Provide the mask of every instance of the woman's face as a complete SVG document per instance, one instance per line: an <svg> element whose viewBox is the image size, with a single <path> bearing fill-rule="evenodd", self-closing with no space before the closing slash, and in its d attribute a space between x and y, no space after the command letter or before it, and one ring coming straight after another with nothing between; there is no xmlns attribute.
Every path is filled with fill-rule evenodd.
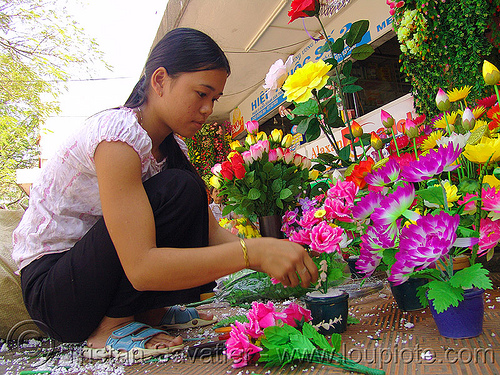
<svg viewBox="0 0 500 375"><path fill-rule="evenodd" d="M214 104L222 94L227 78L227 72L222 69L211 70L183 73L175 78L166 77L163 93L160 99L162 119L168 128L184 137L191 137L202 128L208 117L213 111Z"/></svg>
<svg viewBox="0 0 500 375"><path fill-rule="evenodd" d="M212 191L211 196L215 204L221 204L223 201L224 197L222 196L218 196L219 192L220 192L219 190L214 188Z"/></svg>

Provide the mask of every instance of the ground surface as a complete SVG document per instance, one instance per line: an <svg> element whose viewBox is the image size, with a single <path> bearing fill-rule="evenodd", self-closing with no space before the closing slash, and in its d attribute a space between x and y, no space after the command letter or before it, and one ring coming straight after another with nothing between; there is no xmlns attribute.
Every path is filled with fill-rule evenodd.
<svg viewBox="0 0 500 375"><path fill-rule="evenodd" d="M483 332L480 336L469 339L448 339L439 335L437 328L428 308L414 312L403 312L398 308L386 283L382 289L367 296L349 299L350 314L360 320L359 324L348 326L347 331L342 334L342 354L367 366L383 369L388 374L485 374L500 375L500 273L494 273L492 277L495 287L485 293L485 311ZM46 340L31 340L20 342L0 343L0 373L16 375L22 370L50 370L54 374L187 374L193 375L202 374L340 374L348 372L327 366L306 364L267 369L262 366L248 366L242 369L233 369L230 362L222 353L212 356L204 355L200 358L188 357L187 352L133 364L128 364L111 360L94 361L82 359L78 353L80 345L63 345ZM218 339L218 335L211 326L192 330L178 331L183 337L191 339L200 337L204 340L187 341L189 345ZM222 318L244 313L243 309L230 307L222 303L215 303L202 307Z"/></svg>

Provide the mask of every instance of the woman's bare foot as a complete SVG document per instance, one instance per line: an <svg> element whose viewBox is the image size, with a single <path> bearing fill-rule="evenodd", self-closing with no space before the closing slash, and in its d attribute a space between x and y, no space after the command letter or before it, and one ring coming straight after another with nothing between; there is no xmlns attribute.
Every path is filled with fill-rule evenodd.
<svg viewBox="0 0 500 375"><path fill-rule="evenodd" d="M135 320L154 326L158 326L161 320L166 313L170 307L165 307L163 308L155 309L144 312L135 316ZM207 320L213 320L213 314L197 310L200 317L200 319Z"/></svg>
<svg viewBox="0 0 500 375"><path fill-rule="evenodd" d="M87 340L87 346L94 348L104 348L106 344L106 341L113 331L126 325L134 321L133 317L117 318L104 317L97 329L93 332ZM145 349L157 349L176 346L184 343L181 336L174 337L167 334L159 333L148 340L145 344Z"/></svg>

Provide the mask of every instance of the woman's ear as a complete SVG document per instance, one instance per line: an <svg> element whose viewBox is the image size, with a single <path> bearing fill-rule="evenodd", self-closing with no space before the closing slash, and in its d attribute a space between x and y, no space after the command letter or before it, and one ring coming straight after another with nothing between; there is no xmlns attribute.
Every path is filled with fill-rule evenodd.
<svg viewBox="0 0 500 375"><path fill-rule="evenodd" d="M158 96L162 97L164 88L169 77L167 72L165 68L163 67L158 67L160 68L156 69L152 75L151 80L151 86Z"/></svg>

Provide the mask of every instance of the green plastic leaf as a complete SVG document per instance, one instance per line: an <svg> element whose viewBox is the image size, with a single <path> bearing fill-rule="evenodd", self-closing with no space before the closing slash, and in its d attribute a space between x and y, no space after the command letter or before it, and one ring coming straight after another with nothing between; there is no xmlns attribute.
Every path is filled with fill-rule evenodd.
<svg viewBox="0 0 500 375"><path fill-rule="evenodd" d="M337 115L338 116L333 117L329 116L327 124L332 128L340 128L345 126L345 124L341 117Z"/></svg>
<svg viewBox="0 0 500 375"><path fill-rule="evenodd" d="M354 93L363 90L363 88L361 86L357 85L346 85L348 86L344 86L343 89L344 93Z"/></svg>
<svg viewBox="0 0 500 375"><path fill-rule="evenodd" d="M263 167L263 171L267 173L268 173L273 169L274 165L274 164L268 161L268 162L265 163Z"/></svg>
<svg viewBox="0 0 500 375"><path fill-rule="evenodd" d="M426 284L418 287L417 286L416 296L418 297L421 304L424 308L428 306L429 302L429 301L427 297L428 284Z"/></svg>
<svg viewBox="0 0 500 375"><path fill-rule="evenodd" d="M428 283L428 289L427 298L431 301L436 312L440 313L446 310L451 306L458 306L459 302L463 300L463 289L454 287L449 283L442 281L433 280Z"/></svg>
<svg viewBox="0 0 500 375"><path fill-rule="evenodd" d="M365 34L368 30L369 26L369 21L367 20L360 20L353 23L349 31L347 32L346 37L346 44L350 47L360 42Z"/></svg>
<svg viewBox="0 0 500 375"><path fill-rule="evenodd" d="M335 156L329 153L321 153L317 155L317 158L322 160L328 163L331 163L335 161Z"/></svg>
<svg viewBox="0 0 500 375"><path fill-rule="evenodd" d="M248 198L252 200L256 200L260 198L261 194L260 190L255 188L252 188L248 193Z"/></svg>
<svg viewBox="0 0 500 375"><path fill-rule="evenodd" d="M307 338L303 335L299 333L300 334L290 335L290 342L294 348L301 350L302 348L302 352L311 352L316 349L315 348L314 344ZM296 359L304 359L300 357Z"/></svg>
<svg viewBox="0 0 500 375"><path fill-rule="evenodd" d="M349 160L350 157L351 147L350 145L344 147L339 151L338 156L341 160Z"/></svg>
<svg viewBox="0 0 500 375"><path fill-rule="evenodd" d="M277 179L273 181L271 187L272 191L277 192L279 192L282 188L282 181L281 179Z"/></svg>
<svg viewBox="0 0 500 375"><path fill-rule="evenodd" d="M358 79L358 77L351 76L342 79L341 82L343 85L347 85L354 84Z"/></svg>
<svg viewBox="0 0 500 375"><path fill-rule="evenodd" d="M325 59L324 62L329 64L333 66L331 67L334 68L338 65L338 61L334 58L333 57L331 58Z"/></svg>
<svg viewBox="0 0 500 375"><path fill-rule="evenodd" d="M319 55L320 54L324 53L330 50L329 46L327 42L325 42L325 43L318 51Z"/></svg>
<svg viewBox="0 0 500 375"><path fill-rule="evenodd" d="M353 64L352 60L348 60L344 65L342 71L345 77L349 77L351 74Z"/></svg>
<svg viewBox="0 0 500 375"><path fill-rule="evenodd" d="M382 262L388 266L390 267L396 262L395 255L398 251L397 249L392 248L390 249L386 249L383 251L383 255Z"/></svg>
<svg viewBox="0 0 500 375"><path fill-rule="evenodd" d="M365 60L375 52L372 46L368 44L366 44L356 47L352 50L351 55L354 59L359 60Z"/></svg>
<svg viewBox="0 0 500 375"><path fill-rule="evenodd" d="M284 200L291 196L292 196L292 191L288 188L284 188L286 189L281 190L280 195L280 199Z"/></svg>
<svg viewBox="0 0 500 375"><path fill-rule="evenodd" d="M438 205L443 206L447 204L445 196L446 194L444 187L440 186L433 186L435 187L431 187L424 189L423 189L416 191L416 194L420 196L421 198Z"/></svg>
<svg viewBox="0 0 500 375"><path fill-rule="evenodd" d="M339 352L341 348L341 344L342 336L338 333L332 333L331 338L331 344L332 346L336 352Z"/></svg>
<svg viewBox="0 0 500 375"><path fill-rule="evenodd" d="M270 326L264 329L265 339L262 339L262 343L265 347L269 348L274 346L274 345L278 346L285 345L290 342L290 335L301 334L298 330L288 325L282 326Z"/></svg>
<svg viewBox="0 0 500 375"><path fill-rule="evenodd" d="M311 117L303 119L298 125L297 128L297 132L303 134L305 134L307 131L309 127L309 124L313 118Z"/></svg>
<svg viewBox="0 0 500 375"><path fill-rule="evenodd" d="M305 323L302 328L302 334L320 348L326 351L330 352L334 351L334 349L330 344L326 338L317 331L316 330L310 323Z"/></svg>
<svg viewBox="0 0 500 375"><path fill-rule="evenodd" d="M302 103L296 104L296 106L292 111L293 114L300 115L308 116L316 114L319 112L318 104L315 100L311 99L307 101Z"/></svg>
<svg viewBox="0 0 500 375"><path fill-rule="evenodd" d="M277 198L276 201L276 205L279 209L283 209L284 207L283 203L281 199Z"/></svg>
<svg viewBox="0 0 500 375"><path fill-rule="evenodd" d="M489 277L488 278L489 271L483 268L482 263L476 263L473 265L456 272L450 279L450 283L453 287L469 289L475 287L482 289L492 289L492 283Z"/></svg>
<svg viewBox="0 0 500 375"><path fill-rule="evenodd" d="M332 45L332 52L335 54L341 54L344 48L344 41L342 38L338 38Z"/></svg>
<svg viewBox="0 0 500 375"><path fill-rule="evenodd" d="M305 134L306 142L309 142L315 140L320 136L321 132L320 124L316 118L312 118L312 119L309 123L309 124L308 128Z"/></svg>

